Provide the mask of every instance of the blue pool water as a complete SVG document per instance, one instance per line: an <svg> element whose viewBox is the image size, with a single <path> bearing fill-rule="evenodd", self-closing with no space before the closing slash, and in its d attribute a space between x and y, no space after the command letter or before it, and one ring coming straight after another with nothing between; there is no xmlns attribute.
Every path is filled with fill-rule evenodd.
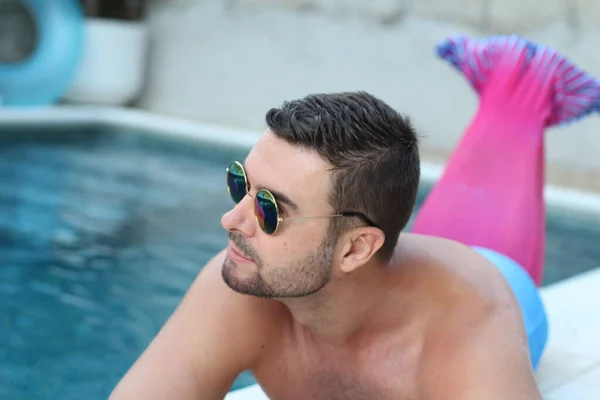
<svg viewBox="0 0 600 400"><path fill-rule="evenodd" d="M230 160L245 158L245 152L146 135L136 132L103 128L80 127L32 131L3 129L0 140L0 399L80 399L103 400L149 342L176 306L193 279L207 260L225 245L226 236L220 225L220 217L231 205L225 189L224 170ZM555 210L549 215L546 284L593 268L600 255L600 228L584 216ZM233 387L241 387L253 382L251 376L243 374ZM420 203L428 189L424 185L420 198Z"/></svg>

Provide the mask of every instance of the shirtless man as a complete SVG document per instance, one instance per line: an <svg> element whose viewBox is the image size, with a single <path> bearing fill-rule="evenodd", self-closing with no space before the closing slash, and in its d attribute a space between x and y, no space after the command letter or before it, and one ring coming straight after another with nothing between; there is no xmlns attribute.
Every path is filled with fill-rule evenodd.
<svg viewBox="0 0 600 400"><path fill-rule="evenodd" d="M420 165L417 136L408 120L377 98L363 92L315 95L287 103L266 113L267 129L242 164L232 163L227 174L230 193L237 205L222 217L222 224L229 235L229 245L205 266L170 319L111 394L111 400L154 399L223 399L239 373L250 370L271 400L296 399L420 399L443 400L542 399L534 377L521 310L511 288L494 264L470 247L447 238L401 232L413 211L420 177Z"/></svg>

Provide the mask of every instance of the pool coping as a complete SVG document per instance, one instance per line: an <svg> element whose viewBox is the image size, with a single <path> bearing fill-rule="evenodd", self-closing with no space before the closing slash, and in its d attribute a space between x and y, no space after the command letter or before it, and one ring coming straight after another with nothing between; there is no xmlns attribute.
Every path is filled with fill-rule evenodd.
<svg viewBox="0 0 600 400"><path fill-rule="evenodd" d="M248 150L253 146L261 132L256 132L218 125L172 117L153 113L139 109L98 106L55 106L46 108L0 109L0 130L5 126L17 124L21 126L81 125L93 124L115 126L142 130L162 136L167 135L185 139L202 140L226 147ZM557 208L575 210L587 213L600 214L600 195L589 191L577 190L562 186L546 185L544 192L544 196L548 206ZM443 173L444 165L423 161L421 165L421 172L423 181L432 183L438 180Z"/></svg>

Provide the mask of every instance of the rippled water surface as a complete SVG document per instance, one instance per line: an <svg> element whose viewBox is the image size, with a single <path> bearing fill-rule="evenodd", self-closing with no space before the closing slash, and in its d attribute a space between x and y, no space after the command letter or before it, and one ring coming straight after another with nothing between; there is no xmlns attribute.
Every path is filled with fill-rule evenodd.
<svg viewBox="0 0 600 400"><path fill-rule="evenodd" d="M230 205L225 188L225 168L229 160L244 156L227 151L114 132L88 129L34 132L15 132L13 136L0 135L0 308L0 399L82 399L104 399L115 383L145 347L172 311L203 264L225 244L226 239L220 225L220 216ZM235 385L242 385L249 377L242 377Z"/></svg>
<svg viewBox="0 0 600 400"><path fill-rule="evenodd" d="M244 153L196 144L184 143L132 132L87 128L71 129L0 132L0 399L103 399L152 338L173 310L204 263L226 243L219 217L231 206L224 183L225 166L233 159L243 159ZM600 258L600 228L581 216L553 213L548 223L548 260L546 284L594 267ZM250 376L242 375L234 387L244 386L252 381Z"/></svg>

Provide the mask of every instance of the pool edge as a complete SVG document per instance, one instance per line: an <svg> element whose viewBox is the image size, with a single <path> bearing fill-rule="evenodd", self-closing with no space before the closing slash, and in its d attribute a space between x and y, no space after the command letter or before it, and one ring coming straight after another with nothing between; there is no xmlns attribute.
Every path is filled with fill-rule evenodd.
<svg viewBox="0 0 600 400"><path fill-rule="evenodd" d="M18 124L24 126L41 126L53 124L82 125L80 124L105 125L141 129L160 135L171 135L176 137L197 140L203 140L226 147L249 150L259 137L259 133L236 128L167 116L138 109L95 106L55 106L46 108L14 109L0 109L0 129L5 126ZM544 195L548 206L569 209L590 213L600 213L600 194L589 191L577 190L562 186L546 185ZM440 164L423 161L421 165L421 173L423 181L434 182L438 180L442 174L444 166Z"/></svg>

